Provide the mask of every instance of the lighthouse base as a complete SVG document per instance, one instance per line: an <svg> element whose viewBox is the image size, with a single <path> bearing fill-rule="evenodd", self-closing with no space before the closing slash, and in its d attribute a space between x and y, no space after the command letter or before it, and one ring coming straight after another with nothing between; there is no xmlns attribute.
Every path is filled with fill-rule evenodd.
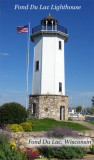
<svg viewBox="0 0 94 160"><path fill-rule="evenodd" d="M68 119L68 96L58 95L29 95L29 117L40 119L47 118L52 118L58 120L62 120L67 121Z"/></svg>

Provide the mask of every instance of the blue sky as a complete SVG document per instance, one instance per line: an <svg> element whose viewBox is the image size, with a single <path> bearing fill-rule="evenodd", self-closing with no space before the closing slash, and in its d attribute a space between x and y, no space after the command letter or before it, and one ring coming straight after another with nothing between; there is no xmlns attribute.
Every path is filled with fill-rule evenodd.
<svg viewBox="0 0 94 160"><path fill-rule="evenodd" d="M69 39L67 43L65 43L65 70L66 80L65 78L66 86L66 93L69 97L69 106L76 106L80 105L91 106L91 99L94 94L94 0L0 0L0 105L7 102L16 102L20 103L25 106L26 84L26 68L27 46L27 33L17 34L16 27L26 25L30 22L30 29L31 29L30 33L32 33L32 28L40 24L41 19L49 15L49 13L59 21L59 25L66 27L69 35ZM34 43L30 42L30 55L29 78L29 94L32 93L32 82L33 60L33 44ZM16 4L22 6L26 6L27 4L31 5L35 5L39 7L41 3L43 6L50 6L48 10L47 9L43 10L44 9L30 10L14 9ZM81 10L51 10L51 5L61 6L60 4L64 5L73 6L81 6Z"/></svg>

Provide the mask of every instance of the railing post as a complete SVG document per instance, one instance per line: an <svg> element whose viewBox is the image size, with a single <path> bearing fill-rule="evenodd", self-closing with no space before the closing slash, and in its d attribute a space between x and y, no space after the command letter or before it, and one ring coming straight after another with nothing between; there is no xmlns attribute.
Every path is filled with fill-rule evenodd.
<svg viewBox="0 0 94 160"><path fill-rule="evenodd" d="M46 21L46 31L47 29L47 25L48 21Z"/></svg>
<svg viewBox="0 0 94 160"><path fill-rule="evenodd" d="M52 31L53 29L53 20L52 22Z"/></svg>
<svg viewBox="0 0 94 160"><path fill-rule="evenodd" d="M44 30L44 26L42 24L42 30Z"/></svg>
<svg viewBox="0 0 94 160"><path fill-rule="evenodd" d="M55 30L57 30L57 23L55 23Z"/></svg>
<svg viewBox="0 0 94 160"><path fill-rule="evenodd" d="M42 30L44 30L44 23L42 23Z"/></svg>

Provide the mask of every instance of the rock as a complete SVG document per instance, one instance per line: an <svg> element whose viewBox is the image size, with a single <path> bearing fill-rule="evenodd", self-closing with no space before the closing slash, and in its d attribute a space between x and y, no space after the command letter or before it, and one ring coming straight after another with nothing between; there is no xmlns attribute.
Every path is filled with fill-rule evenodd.
<svg viewBox="0 0 94 160"><path fill-rule="evenodd" d="M14 137L14 133L12 131L11 135L12 139Z"/></svg>
<svg viewBox="0 0 94 160"><path fill-rule="evenodd" d="M24 149L24 145L20 145L20 147L19 145L20 149Z"/></svg>
<svg viewBox="0 0 94 160"><path fill-rule="evenodd" d="M15 142L16 144L16 146L21 146L21 148L28 149L29 148L37 148L37 146L32 145L33 146L31 147L28 143L28 139L31 138L32 139L38 137L36 138L41 137L46 137L47 132L43 131L41 132L13 132L11 133L12 137L8 140L11 142ZM79 138L83 137L81 138L85 137L89 138L89 136L92 140L93 145L94 143L94 132L92 131L93 132L89 131L84 131L86 132L81 131L77 132L79 131L74 132L77 133ZM8 132L4 132L7 134L8 134Z"/></svg>
<svg viewBox="0 0 94 160"><path fill-rule="evenodd" d="M19 136L18 133L14 133L16 134L13 134L13 138L16 139L18 139Z"/></svg>
<svg viewBox="0 0 94 160"><path fill-rule="evenodd" d="M8 141L10 141L10 143L14 142L14 139L12 138Z"/></svg>
<svg viewBox="0 0 94 160"><path fill-rule="evenodd" d="M90 135L87 131L85 134L85 137L89 137Z"/></svg>
<svg viewBox="0 0 94 160"><path fill-rule="evenodd" d="M79 132L78 134L79 136L83 136L84 134Z"/></svg>
<svg viewBox="0 0 94 160"><path fill-rule="evenodd" d="M23 132L19 132L18 135L19 138L22 137Z"/></svg>
<svg viewBox="0 0 94 160"><path fill-rule="evenodd" d="M23 135L23 137L26 137L24 138L29 137L29 132L24 132Z"/></svg>
<svg viewBox="0 0 94 160"><path fill-rule="evenodd" d="M32 132L30 132L29 136L33 136L31 137L36 136L36 133Z"/></svg>
<svg viewBox="0 0 94 160"><path fill-rule="evenodd" d="M94 138L94 133L91 133L90 137L93 138Z"/></svg>
<svg viewBox="0 0 94 160"><path fill-rule="evenodd" d="M40 159L41 158L35 159L37 160L48 160L50 159L44 158Z"/></svg>
<svg viewBox="0 0 94 160"><path fill-rule="evenodd" d="M27 144L27 140L25 138L21 138L19 141L20 144Z"/></svg>

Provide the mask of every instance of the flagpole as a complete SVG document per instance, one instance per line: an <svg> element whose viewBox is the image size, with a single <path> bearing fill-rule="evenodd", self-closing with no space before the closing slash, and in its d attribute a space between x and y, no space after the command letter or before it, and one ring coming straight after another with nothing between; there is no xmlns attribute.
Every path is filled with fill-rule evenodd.
<svg viewBox="0 0 94 160"><path fill-rule="evenodd" d="M27 61L27 71L26 84L26 109L27 111L28 103L28 80L29 66L29 52L30 38L30 21L28 27L28 31L27 35L28 33L27 38L27 42L28 48Z"/></svg>

